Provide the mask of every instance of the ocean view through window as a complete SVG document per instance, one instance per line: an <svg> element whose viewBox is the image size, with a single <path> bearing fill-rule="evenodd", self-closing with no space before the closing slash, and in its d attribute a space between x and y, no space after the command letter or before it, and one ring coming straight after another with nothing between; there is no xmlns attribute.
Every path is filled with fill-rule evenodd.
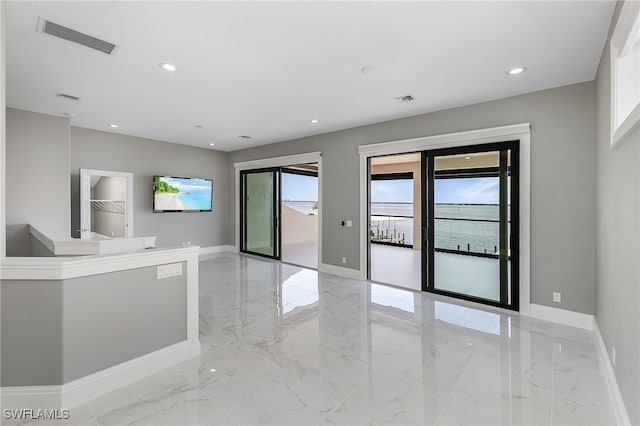
<svg viewBox="0 0 640 426"><path fill-rule="evenodd" d="M435 234L436 248L474 253L495 254L498 246L499 212L495 189L498 184L498 177L485 178L449 179L436 180L436 192L439 196L435 204L435 219L438 224ZM371 181L371 241L375 243L385 243L410 246L413 244L414 208L412 191L413 179L390 179L378 178Z"/></svg>
<svg viewBox="0 0 640 426"><path fill-rule="evenodd" d="M443 179L435 179L435 194L434 217L436 224L434 235L436 249L442 249L475 253L496 254L499 246L499 203L497 189L499 185L499 177L483 177L479 178Z"/></svg>
<svg viewBox="0 0 640 426"><path fill-rule="evenodd" d="M411 246L413 242L413 228L414 224L413 211L413 178L409 176L391 176L383 175L372 176L371 187L371 215L370 234L371 242L404 246Z"/></svg>
<svg viewBox="0 0 640 426"><path fill-rule="evenodd" d="M297 174L284 172L282 175L282 200L283 205L287 206L301 213L308 215L318 215L318 180L317 176L308 176Z"/></svg>

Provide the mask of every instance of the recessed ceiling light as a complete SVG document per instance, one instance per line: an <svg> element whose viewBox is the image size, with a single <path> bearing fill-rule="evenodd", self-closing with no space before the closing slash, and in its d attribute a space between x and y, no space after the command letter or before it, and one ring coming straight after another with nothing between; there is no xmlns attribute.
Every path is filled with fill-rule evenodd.
<svg viewBox="0 0 640 426"><path fill-rule="evenodd" d="M168 63L162 63L158 65L163 69L167 71L171 71L172 72L177 70L176 66L173 65Z"/></svg>
<svg viewBox="0 0 640 426"><path fill-rule="evenodd" d="M527 68L523 66L518 66L520 67L515 67L511 69L507 72L510 75L517 75L522 73L526 71Z"/></svg>
<svg viewBox="0 0 640 426"><path fill-rule="evenodd" d="M210 146L215 146L215 143L209 143Z"/></svg>
<svg viewBox="0 0 640 426"><path fill-rule="evenodd" d="M315 119L311 119L310 121L309 119L310 123L315 124L319 123L319 120Z"/></svg>
<svg viewBox="0 0 640 426"><path fill-rule="evenodd" d="M213 368L209 370L211 371L209 372L213 372L212 373L216 371L217 370Z"/></svg>
<svg viewBox="0 0 640 426"><path fill-rule="evenodd" d="M117 128L120 127L116 124L109 124L109 127L112 128Z"/></svg>

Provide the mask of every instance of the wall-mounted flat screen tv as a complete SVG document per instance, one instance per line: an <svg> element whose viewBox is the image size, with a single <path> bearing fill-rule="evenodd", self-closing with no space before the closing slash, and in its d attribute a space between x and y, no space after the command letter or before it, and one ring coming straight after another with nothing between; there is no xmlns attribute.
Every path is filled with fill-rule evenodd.
<svg viewBox="0 0 640 426"><path fill-rule="evenodd" d="M213 181L208 179L176 177L166 176L153 176L153 189L154 193L153 212L208 212L212 211Z"/></svg>

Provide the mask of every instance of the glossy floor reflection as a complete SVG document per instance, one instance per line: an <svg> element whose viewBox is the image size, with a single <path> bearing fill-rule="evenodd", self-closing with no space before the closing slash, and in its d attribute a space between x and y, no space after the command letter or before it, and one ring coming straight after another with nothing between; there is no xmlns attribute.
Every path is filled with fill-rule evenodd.
<svg viewBox="0 0 640 426"><path fill-rule="evenodd" d="M280 263L264 261L233 254L220 254L217 258L200 263L200 306L202 355L77 408L84 415L91 413L100 425L138 424L271 425L462 424L609 425L615 422L593 334L586 331L494 311L440 297L333 276Z"/></svg>

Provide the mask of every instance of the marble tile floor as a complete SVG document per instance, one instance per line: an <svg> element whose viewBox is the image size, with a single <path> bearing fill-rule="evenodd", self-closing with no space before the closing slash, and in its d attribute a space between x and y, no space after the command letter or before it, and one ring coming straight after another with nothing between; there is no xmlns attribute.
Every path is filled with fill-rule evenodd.
<svg viewBox="0 0 640 426"><path fill-rule="evenodd" d="M277 262L265 261L236 254L220 253L216 258L200 263L200 308L202 355L73 409L68 424L117 425L374 425L614 425L615 420L593 333L446 298L330 275Z"/></svg>

